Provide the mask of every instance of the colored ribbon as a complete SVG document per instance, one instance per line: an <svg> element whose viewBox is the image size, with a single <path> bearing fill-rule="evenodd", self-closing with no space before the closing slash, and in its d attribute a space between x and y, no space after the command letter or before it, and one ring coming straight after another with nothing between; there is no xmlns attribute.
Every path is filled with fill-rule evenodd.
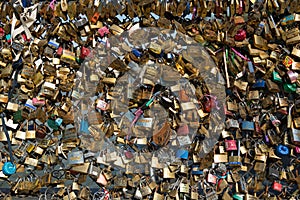
<svg viewBox="0 0 300 200"><path fill-rule="evenodd" d="M244 56L239 52L232 47L231 46L231 50L234 51L235 55L236 54L243 59L247 61L251 61L251 60Z"/></svg>

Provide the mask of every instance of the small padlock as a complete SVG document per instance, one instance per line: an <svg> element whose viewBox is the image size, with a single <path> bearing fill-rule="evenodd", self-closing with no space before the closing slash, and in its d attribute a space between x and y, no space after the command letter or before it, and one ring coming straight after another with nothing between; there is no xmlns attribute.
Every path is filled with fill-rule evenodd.
<svg viewBox="0 0 300 200"><path fill-rule="evenodd" d="M237 150L236 140L225 140L225 145L226 151L232 151Z"/></svg>
<svg viewBox="0 0 300 200"><path fill-rule="evenodd" d="M207 181L210 183L216 184L217 180L217 177L214 175L210 173L208 173L207 177Z"/></svg>
<svg viewBox="0 0 300 200"><path fill-rule="evenodd" d="M272 189L276 191L281 192L282 188L282 184L281 184L278 182L274 181L272 185Z"/></svg>

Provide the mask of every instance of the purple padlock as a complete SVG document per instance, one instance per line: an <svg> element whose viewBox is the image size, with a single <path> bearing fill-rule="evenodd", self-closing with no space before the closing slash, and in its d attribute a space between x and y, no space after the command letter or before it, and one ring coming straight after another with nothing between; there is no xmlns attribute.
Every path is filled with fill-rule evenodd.
<svg viewBox="0 0 300 200"><path fill-rule="evenodd" d="M290 69L287 73L291 82L291 83L295 83L296 82L298 77L298 73L291 70Z"/></svg>

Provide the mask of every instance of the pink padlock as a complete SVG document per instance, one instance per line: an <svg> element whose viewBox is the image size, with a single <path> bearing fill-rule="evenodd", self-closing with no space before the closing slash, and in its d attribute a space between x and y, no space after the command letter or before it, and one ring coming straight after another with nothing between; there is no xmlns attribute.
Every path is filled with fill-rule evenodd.
<svg viewBox="0 0 300 200"><path fill-rule="evenodd" d="M214 175L210 173L209 173L207 177L207 181L210 183L216 184L217 180L217 177Z"/></svg>
<svg viewBox="0 0 300 200"><path fill-rule="evenodd" d="M104 186L108 185L107 184L107 181L103 174L101 172L99 176L96 181L96 182Z"/></svg>
<svg viewBox="0 0 300 200"><path fill-rule="evenodd" d="M36 106L40 106L41 104L41 106L45 105L45 100L38 100L37 98L33 98L32 101L33 105Z"/></svg>
<svg viewBox="0 0 300 200"><path fill-rule="evenodd" d="M236 141L234 140L225 140L225 147L227 151L232 151L237 150L237 148Z"/></svg>
<svg viewBox="0 0 300 200"><path fill-rule="evenodd" d="M132 152L128 151L124 151L126 152L124 153L126 158L128 159L132 159L133 157L133 156Z"/></svg>
<svg viewBox="0 0 300 200"><path fill-rule="evenodd" d="M105 26L103 27L99 29L98 28L98 32L102 38L103 36L104 38L105 34L109 34L109 29Z"/></svg>
<svg viewBox="0 0 300 200"><path fill-rule="evenodd" d="M297 72L293 72L292 70L289 70L287 73L290 79L291 83L293 83L297 82L298 74Z"/></svg>
<svg viewBox="0 0 300 200"><path fill-rule="evenodd" d="M300 147L296 146L295 148L295 152L298 154L300 154Z"/></svg>
<svg viewBox="0 0 300 200"><path fill-rule="evenodd" d="M107 110L109 106L107 102L106 104L106 102L102 100L98 100L96 107L100 109L101 110Z"/></svg>
<svg viewBox="0 0 300 200"><path fill-rule="evenodd" d="M177 135L180 136L185 136L189 134L189 128L187 124L183 124L182 126L181 124L177 131Z"/></svg>

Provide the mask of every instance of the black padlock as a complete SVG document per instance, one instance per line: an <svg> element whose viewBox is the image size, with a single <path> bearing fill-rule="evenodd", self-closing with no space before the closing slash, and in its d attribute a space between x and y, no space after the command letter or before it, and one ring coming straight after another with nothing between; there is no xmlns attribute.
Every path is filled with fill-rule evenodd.
<svg viewBox="0 0 300 200"><path fill-rule="evenodd" d="M268 173L268 178L271 180L278 179L280 175L279 169L277 167L273 166L271 166L270 168L269 166Z"/></svg>

